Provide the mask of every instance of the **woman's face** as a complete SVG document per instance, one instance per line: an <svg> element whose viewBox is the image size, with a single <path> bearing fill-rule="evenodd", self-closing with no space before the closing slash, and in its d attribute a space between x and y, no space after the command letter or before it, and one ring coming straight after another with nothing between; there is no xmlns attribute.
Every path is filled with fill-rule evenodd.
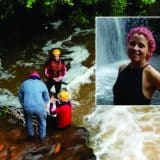
<svg viewBox="0 0 160 160"><path fill-rule="evenodd" d="M131 38L128 43L128 55L132 62L139 62L146 61L146 57L149 53L149 50L148 41L143 34L141 34L135 33Z"/></svg>
<svg viewBox="0 0 160 160"><path fill-rule="evenodd" d="M60 57L57 53L56 55L55 53L54 58L56 61L59 61Z"/></svg>

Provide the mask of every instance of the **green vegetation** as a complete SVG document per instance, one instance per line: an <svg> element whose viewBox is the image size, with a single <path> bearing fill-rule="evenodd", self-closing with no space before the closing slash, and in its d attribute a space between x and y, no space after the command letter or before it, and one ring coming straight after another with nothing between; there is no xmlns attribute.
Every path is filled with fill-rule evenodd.
<svg viewBox="0 0 160 160"><path fill-rule="evenodd" d="M126 4L127 1L125 0L113 0L112 3L112 8L113 12L112 15L115 16L124 16L125 14L125 10L127 5Z"/></svg>
<svg viewBox="0 0 160 160"><path fill-rule="evenodd" d="M9 108L6 106L2 107L0 107L0 119L2 119L6 118L9 111Z"/></svg>
<svg viewBox="0 0 160 160"><path fill-rule="evenodd" d="M32 8L32 7L36 2L36 0L27 0L25 6L28 8Z"/></svg>
<svg viewBox="0 0 160 160"><path fill-rule="evenodd" d="M76 25L77 22L80 22L81 25L86 25L90 24L90 22L86 15L84 14L81 8L79 9L76 11L75 10L71 16L69 16L72 22L73 21L74 22L73 25Z"/></svg>
<svg viewBox="0 0 160 160"><path fill-rule="evenodd" d="M15 1L11 0L7 0L3 1L1 0L0 3L1 8L0 13L0 22L3 23L7 21L12 17L16 15L21 11L26 14L31 13L35 13L35 12L39 14L39 17L52 17L61 18L65 15L64 19L65 17L69 18L73 24L82 25L88 25L93 22L94 22L94 17L97 16L130 16L130 14L135 16L140 15L147 15L149 6L151 6L155 3L159 3L154 0L136 0L138 1L130 0L78 0L80 1L74 0L19 0ZM61 14L63 10L64 14Z"/></svg>
<svg viewBox="0 0 160 160"><path fill-rule="evenodd" d="M139 6L140 10L138 14L141 16L147 16L148 14L148 7L156 2L154 1L156 0L140 0L139 2Z"/></svg>
<svg viewBox="0 0 160 160"><path fill-rule="evenodd" d="M151 4L155 2L157 0L142 0L142 4Z"/></svg>

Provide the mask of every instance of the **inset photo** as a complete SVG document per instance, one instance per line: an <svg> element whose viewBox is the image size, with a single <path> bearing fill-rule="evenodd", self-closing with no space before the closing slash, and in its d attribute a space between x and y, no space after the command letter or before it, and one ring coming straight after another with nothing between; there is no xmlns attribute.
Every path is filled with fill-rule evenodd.
<svg viewBox="0 0 160 160"><path fill-rule="evenodd" d="M96 105L160 105L160 37L160 17L96 17Z"/></svg>

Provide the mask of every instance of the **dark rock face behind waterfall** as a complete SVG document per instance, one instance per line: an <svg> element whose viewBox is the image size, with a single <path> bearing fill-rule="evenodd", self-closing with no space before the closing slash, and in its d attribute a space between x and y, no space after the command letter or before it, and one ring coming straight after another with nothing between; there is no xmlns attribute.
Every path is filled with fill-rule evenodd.
<svg viewBox="0 0 160 160"><path fill-rule="evenodd" d="M94 154L92 149L88 148L86 144L88 140L89 136L88 132L85 128L73 126L67 127L69 128L58 130L60 129L48 129L47 134L47 136L44 142L40 142L37 137L31 141L27 140L26 137L25 128L16 123L18 122L17 121L11 118L9 118L3 123L4 124L0 123L1 132L0 130L0 159L3 160L1 159L7 160L5 159L14 160L43 160L47 159L48 160L52 159L57 160L95 160L96 158Z"/></svg>

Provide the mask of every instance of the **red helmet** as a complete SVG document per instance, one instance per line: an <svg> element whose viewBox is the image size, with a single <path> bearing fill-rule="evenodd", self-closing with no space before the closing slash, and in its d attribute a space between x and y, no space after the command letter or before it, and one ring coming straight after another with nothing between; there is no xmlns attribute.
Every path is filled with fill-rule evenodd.
<svg viewBox="0 0 160 160"><path fill-rule="evenodd" d="M37 71L33 71L30 75L30 77L34 76L38 78L40 78L40 76L38 72Z"/></svg>

